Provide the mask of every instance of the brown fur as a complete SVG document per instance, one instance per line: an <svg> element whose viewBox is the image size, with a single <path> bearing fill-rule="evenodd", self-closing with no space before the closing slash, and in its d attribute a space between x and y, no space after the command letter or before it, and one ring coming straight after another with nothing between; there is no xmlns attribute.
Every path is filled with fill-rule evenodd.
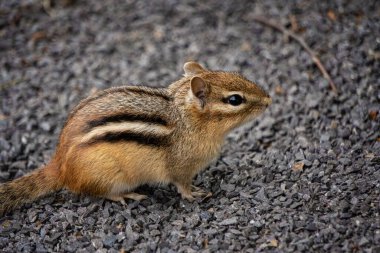
<svg viewBox="0 0 380 253"><path fill-rule="evenodd" d="M74 192L104 197L114 200L120 200L124 197L133 196L136 200L143 197L131 192L140 185L154 183L173 183L184 198L191 200L204 193L192 191L192 178L218 156L225 137L230 130L252 119L262 112L270 103L270 99L265 91L239 74L205 70L199 64L192 62L185 65L185 77L172 84L166 89L127 86L109 89L98 93L82 101L70 114L61 134L56 153L51 162L45 167L13 181L0 186L0 214L55 190L66 188ZM233 106L226 103L226 98L231 92L243 95L246 102L239 106Z"/></svg>

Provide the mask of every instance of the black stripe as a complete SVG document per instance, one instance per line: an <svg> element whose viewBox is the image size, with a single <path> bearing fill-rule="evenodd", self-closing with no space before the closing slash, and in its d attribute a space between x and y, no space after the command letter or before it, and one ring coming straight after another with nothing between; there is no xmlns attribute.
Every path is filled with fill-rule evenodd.
<svg viewBox="0 0 380 253"><path fill-rule="evenodd" d="M104 125L108 123L129 122L133 122L140 121L146 123L158 124L160 125L167 126L167 121L164 119L158 116L152 115L151 116L147 115L140 115L124 113L123 114L119 114L107 116L102 117L98 119L90 121L87 124L88 129L86 129L87 131L93 128Z"/></svg>
<svg viewBox="0 0 380 253"><path fill-rule="evenodd" d="M118 132L114 133L110 132L92 139L91 138L90 142L86 144L89 144L101 142L112 142L110 143L119 142L135 142L139 144L158 147L162 146L166 146L170 145L169 136L157 136L146 134L141 133L125 132Z"/></svg>
<svg viewBox="0 0 380 253"><path fill-rule="evenodd" d="M168 101L171 101L171 97L166 94L166 92L163 92L162 88L150 88L135 86L128 86L123 88L127 91L128 91L140 94L152 96L157 96L162 98Z"/></svg>

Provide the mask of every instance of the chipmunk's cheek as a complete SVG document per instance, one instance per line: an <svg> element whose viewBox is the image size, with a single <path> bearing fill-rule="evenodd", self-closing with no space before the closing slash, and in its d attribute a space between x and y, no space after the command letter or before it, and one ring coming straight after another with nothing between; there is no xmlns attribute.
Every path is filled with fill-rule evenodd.
<svg viewBox="0 0 380 253"><path fill-rule="evenodd" d="M247 117L247 121L252 120L256 118L265 111L266 107L262 106L264 107L255 107L251 108L251 109Z"/></svg>
<svg viewBox="0 0 380 253"><path fill-rule="evenodd" d="M257 113L252 111L250 111L250 112L246 114L242 120L243 125L244 124L250 121L251 121L257 117Z"/></svg>

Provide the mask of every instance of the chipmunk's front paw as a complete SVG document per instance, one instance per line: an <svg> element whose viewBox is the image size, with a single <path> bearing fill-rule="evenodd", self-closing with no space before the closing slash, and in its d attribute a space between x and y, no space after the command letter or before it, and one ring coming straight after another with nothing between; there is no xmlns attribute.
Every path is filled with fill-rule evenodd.
<svg viewBox="0 0 380 253"><path fill-rule="evenodd" d="M186 186L181 185L177 185L177 188L183 199L185 199L189 201L193 201L198 197L203 197L203 199L207 198L211 196L212 196L211 192L207 192L200 188L192 185Z"/></svg>
<svg viewBox="0 0 380 253"><path fill-rule="evenodd" d="M181 195L182 199L185 199L189 201L194 201L195 199L192 193L191 189L191 185L189 184L183 184L178 183L174 184L176 185L178 191Z"/></svg>

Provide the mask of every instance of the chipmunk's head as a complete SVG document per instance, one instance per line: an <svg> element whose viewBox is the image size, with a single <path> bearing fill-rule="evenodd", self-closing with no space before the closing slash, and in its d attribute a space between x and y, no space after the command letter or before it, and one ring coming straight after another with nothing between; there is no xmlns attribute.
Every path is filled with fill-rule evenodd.
<svg viewBox="0 0 380 253"><path fill-rule="evenodd" d="M222 131L227 131L244 123L254 118L260 114L270 105L272 101L269 95L260 87L247 79L238 73L206 70L202 66L195 62L187 62L184 66L185 75L188 79L185 85L189 86L186 96L186 107L191 109L192 114L203 120L217 122Z"/></svg>

